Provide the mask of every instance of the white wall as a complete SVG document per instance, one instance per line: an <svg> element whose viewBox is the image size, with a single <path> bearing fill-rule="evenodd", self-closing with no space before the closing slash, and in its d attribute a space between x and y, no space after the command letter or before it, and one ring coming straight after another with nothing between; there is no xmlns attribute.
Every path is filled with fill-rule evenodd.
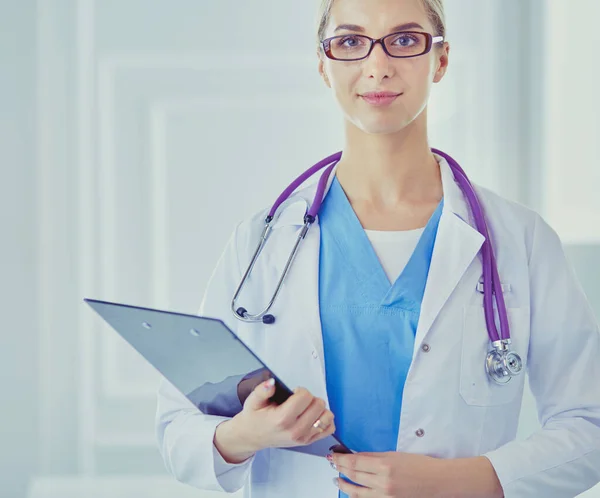
<svg viewBox="0 0 600 498"><path fill-rule="evenodd" d="M543 209L551 223L561 235L565 242L576 244L600 244L600 197L597 192L600 181L600 169L597 165L600 154L600 96L598 89L600 70L596 60L600 35L598 28L599 4L593 0L576 0L571 2L549 1L547 31L544 44L540 46L540 52L546 56L548 61L545 77L546 90L544 103L545 115L544 123L546 142L544 150Z"/></svg>
<svg viewBox="0 0 600 498"><path fill-rule="evenodd" d="M2 319L2 329L0 333L0 376L3 386L0 402L0 497L22 497L26 491L27 481L37 456L36 409L39 390L37 383L39 367L37 360L37 264L35 224L37 199L32 185L35 177L35 39L35 6L33 2L0 0L0 308Z"/></svg>

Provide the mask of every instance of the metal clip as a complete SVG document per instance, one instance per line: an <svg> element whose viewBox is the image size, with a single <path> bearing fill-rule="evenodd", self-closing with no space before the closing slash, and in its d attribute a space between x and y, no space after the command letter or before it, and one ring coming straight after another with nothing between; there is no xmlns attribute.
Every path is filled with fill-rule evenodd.
<svg viewBox="0 0 600 498"><path fill-rule="evenodd" d="M509 292L511 292L511 285L507 283L501 283L502 293L505 294ZM483 294L484 292L483 280L480 280L477 286L477 291Z"/></svg>

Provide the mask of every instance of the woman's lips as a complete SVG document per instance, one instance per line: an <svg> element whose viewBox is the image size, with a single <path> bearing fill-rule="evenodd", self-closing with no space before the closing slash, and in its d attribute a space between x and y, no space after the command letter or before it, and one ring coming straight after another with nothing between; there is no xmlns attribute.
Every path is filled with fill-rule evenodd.
<svg viewBox="0 0 600 498"><path fill-rule="evenodd" d="M391 104L395 99L402 94L398 94L389 92L369 92L371 93L362 94L361 97L369 104L375 106L386 106Z"/></svg>

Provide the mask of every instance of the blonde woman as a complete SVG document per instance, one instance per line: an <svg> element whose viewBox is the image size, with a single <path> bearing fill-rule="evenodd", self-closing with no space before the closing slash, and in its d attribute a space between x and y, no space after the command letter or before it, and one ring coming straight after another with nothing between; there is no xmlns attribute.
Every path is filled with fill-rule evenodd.
<svg viewBox="0 0 600 498"><path fill-rule="evenodd" d="M427 105L432 85L443 80L449 61L442 0L324 0L320 13L318 67L324 82L332 91L346 120L344 152L319 163L317 169L328 166L318 182L296 192L238 225L214 271L199 313L222 319L295 392L281 404L269 402L276 389L268 380L255 387L240 382L227 415L203 414L165 381L160 387L157 420L158 438L167 469L179 480L201 489L234 492L244 487L254 498L417 497L572 497L600 481L600 337L598 325L564 255L558 236L537 214L477 186L473 191L463 171L449 155L429 148L427 133ZM525 441L515 441L526 371L536 401L542 428ZM287 449L308 446L333 435L354 452L318 457ZM260 312L272 298L296 240L299 248L270 309ZM266 225L269 237L248 278L243 279ZM245 292L236 292L244 279Z"/></svg>

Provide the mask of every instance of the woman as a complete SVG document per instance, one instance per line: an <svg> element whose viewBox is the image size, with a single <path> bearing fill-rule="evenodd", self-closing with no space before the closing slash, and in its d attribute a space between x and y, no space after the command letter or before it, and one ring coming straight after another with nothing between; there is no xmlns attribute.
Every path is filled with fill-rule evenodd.
<svg viewBox="0 0 600 498"><path fill-rule="evenodd" d="M568 497L580 493L600 481L600 337L597 322L565 258L558 236L536 213L478 186L476 192L485 212L508 313L513 350L520 355L536 400L542 428L525 441L515 441L525 377L519 374L503 385L490 381L483 363L490 348L480 287L484 238L474 227L471 210L446 159L430 150L427 137L427 104L432 84L442 81L449 63L442 0L325 0L322 5L319 32L319 71L325 84L331 88L345 116L346 146L329 179L319 215L307 234L271 312L277 318L273 324L247 323L234 318L229 305L262 233L266 210L237 226L209 282L200 313L223 319L288 385L301 386L282 406L267 403L275 388L266 382L251 391L240 412L231 418L201 414L166 382L160 386L157 420L158 439L167 468L179 480L199 488L235 492L250 482L254 497L380 497L447 496ZM271 297L316 191L314 184L294 194L280 207L269 239L239 300L251 311L260 311ZM336 454L325 459L290 451L286 447L309 444L334 433L358 452L353 455Z"/></svg>

